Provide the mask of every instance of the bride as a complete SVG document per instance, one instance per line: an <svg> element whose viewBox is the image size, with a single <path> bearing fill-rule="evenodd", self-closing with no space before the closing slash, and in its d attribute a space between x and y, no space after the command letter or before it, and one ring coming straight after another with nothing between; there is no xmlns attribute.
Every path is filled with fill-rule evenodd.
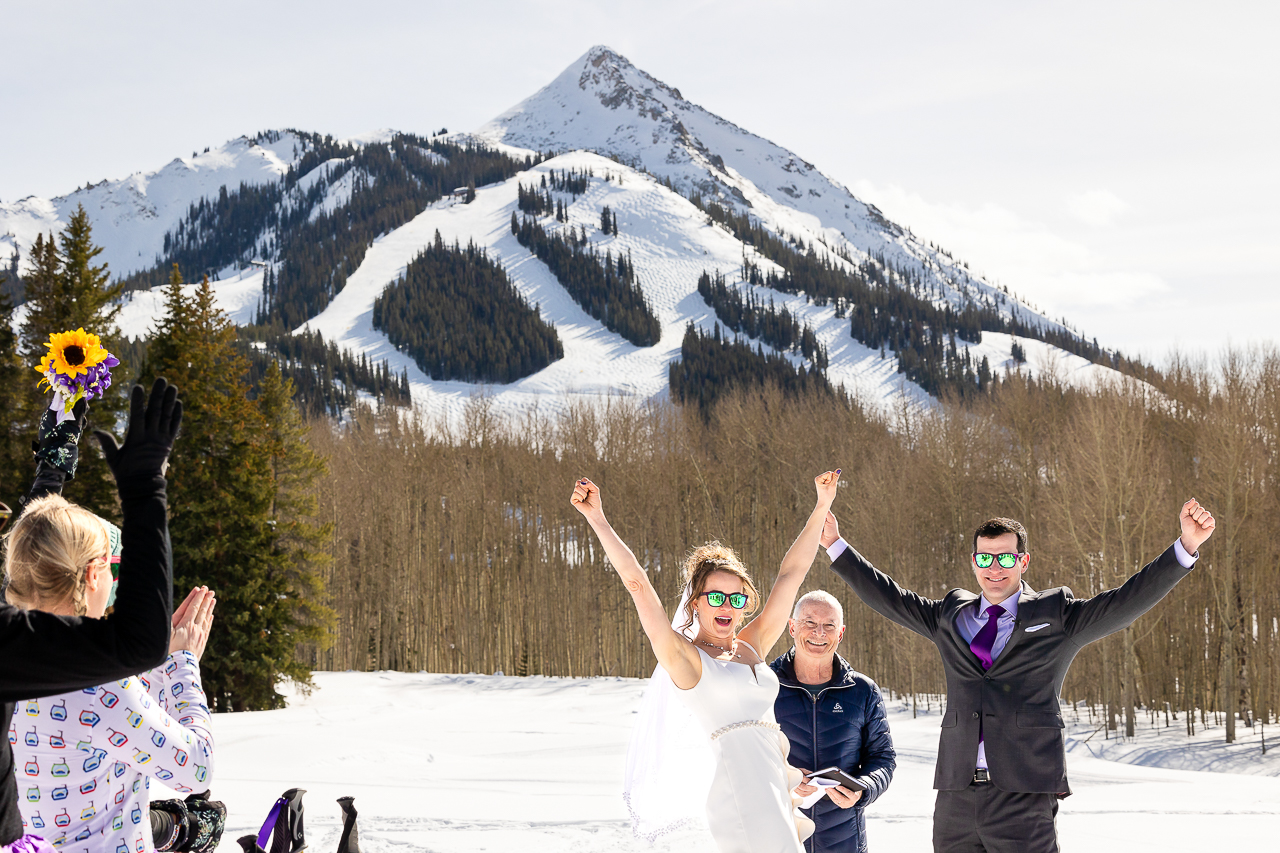
<svg viewBox="0 0 1280 853"><path fill-rule="evenodd" d="M706 790L706 821L721 853L803 853L801 842L813 832L813 824L796 810L792 792L801 776L785 762L790 746L775 722L772 709L780 684L763 657L782 634L800 587L814 559L825 516L835 496L840 470L815 477L817 503L807 523L784 557L771 592L759 616L742 626L744 619L760 607L760 595L734 551L714 541L699 548L686 560L684 594L673 621L668 621L663 605L641 566L604 517L599 487L586 478L576 482L571 501L588 521L632 597L659 664L628 757L628 801L638 833L650 839L684 823L696 790ZM699 779L696 763L708 746L713 766L707 768L711 780ZM689 741L688 729L695 729L699 736ZM676 703L664 691L680 696Z"/></svg>

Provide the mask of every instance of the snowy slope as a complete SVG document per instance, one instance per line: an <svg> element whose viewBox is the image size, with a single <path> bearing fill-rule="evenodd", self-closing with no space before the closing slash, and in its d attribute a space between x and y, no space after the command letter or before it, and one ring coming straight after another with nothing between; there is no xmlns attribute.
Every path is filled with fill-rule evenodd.
<svg viewBox="0 0 1280 853"><path fill-rule="evenodd" d="M897 373L893 352L887 358L855 341L834 309L740 281L744 256L766 270L776 267L705 217L684 195L696 191L747 212L777 233L797 236L837 263L848 264L833 249L858 261L877 257L918 277L925 297L957 307L976 301L1047 327L1057 326L976 278L940 250L918 240L797 156L712 114L603 47L595 47L543 89L475 132L454 139L476 139L520 156L539 150L564 152L519 176L479 190L472 205L446 198L376 242L335 300L306 324L343 346L409 372L415 402L429 412L456 417L475 393L489 394L499 412L514 412L534 402L559 407L576 398L598 400L619 394L658 399L667 393L667 373L688 323L712 330L716 318L695 289L702 271L723 273L729 283L788 310L813 328L830 355L829 378L873 406L890 406L903 398L923 404L928 395ZM371 326L373 301L438 231L448 240L474 241L503 262L519 289L556 326L566 357L520 382L487 388L464 382L433 382ZM153 264L165 237L194 201L240 185L279 181L306 148L306 134L283 132L242 138L150 173L83 189L65 197L0 204L0 265L16 246L26 255L37 232L59 228L77 204L84 203L113 274L122 275ZM550 169L594 171L589 190L568 208L573 226L582 226L601 250L631 253L639 280L662 325L661 341L654 347L636 348L589 317L567 294L544 265L517 243L508 228L519 182L535 183ZM1073 385L1119 375L1115 372L1035 340L1020 340L1029 362L1020 368L1010 359L1014 337L986 332L981 344L969 345L975 367L985 356L993 371L1052 372ZM303 175L281 201L281 212L303 203L305 191L323 180L324 196L308 211L312 218L345 205L360 175L335 158ZM261 272L228 268L215 275L219 301L237 323L251 322L257 307ZM146 335L163 309L161 293L134 293L121 316L121 330L131 336ZM597 227L605 204L619 215L621 235L607 238ZM383 128L345 141L358 145L385 145L396 133ZM257 245L278 245L280 237L268 227Z"/></svg>
<svg viewBox="0 0 1280 853"><path fill-rule="evenodd" d="M329 306L306 325L344 347L388 362L395 373L407 368L415 402L434 414L456 417L479 386L463 382L434 382L372 326L372 303L439 230L445 241L475 242L501 261L520 292L555 326L565 348L565 357L522 381L484 389L499 413L512 414L532 403L559 408L575 398L597 400L616 393L651 398L666 392L668 366L679 356L682 335L690 322L709 332L716 323L715 315L696 290L701 271L725 273L727 280L791 310L802 323L809 323L830 352L829 378L873 405L889 405L902 395L921 403L928 397L896 372L896 362L852 339L847 319L836 318L834 307L811 305L802 294L794 296L741 282L742 243L719 226L710 225L696 206L647 175L587 151L561 154L502 183L478 189L476 200L468 205L445 199L377 242ZM663 327L658 345L637 348L590 317L568 295L548 269L514 238L509 227L519 183L532 184L551 170L594 171L588 192L569 204L570 228L584 227L600 252L630 253L637 276ZM1020 339L1028 354L1028 371L1052 370L1071 382L1087 382L1114 372L1042 343ZM971 345L976 362L985 355L996 372L1015 368L1010 355L1013 336L988 333L981 344ZM606 205L616 212L620 225L618 237L607 237L599 231L600 211Z"/></svg>
<svg viewBox="0 0 1280 853"><path fill-rule="evenodd" d="M961 308L968 301L989 301L1024 319L1052 328L1060 325L1015 302L970 272L946 253L918 239L794 153L745 130L684 99L678 90L652 77L606 46L595 46L548 85L476 131L477 138L521 148L555 152L583 148L617 158L670 181L684 195L696 190L752 214L777 232L804 236L805 241L844 248L857 260L881 254L887 262L916 272L936 288L935 301Z"/></svg>
<svg viewBox="0 0 1280 853"><path fill-rule="evenodd" d="M653 848L633 838L620 794L624 758L632 722L645 682L631 679L587 679L348 672L315 674L317 689L309 696L293 695L284 710L215 716L216 766L212 791L230 808L222 853L238 853L234 838L257 830L275 797L288 787L304 787L309 849L322 853L335 849L340 825L336 797L351 794L360 813L360 841L366 853L405 851L520 853L712 850L713 842L703 829L667 835ZM1220 732L1187 740L1176 725L1159 737L1168 753L1163 767L1118 763L1093 757L1077 746L1087 727L1069 731L1068 767L1076 794L1062 802L1058 825L1064 849L1108 853L1214 850L1228 837L1234 850L1273 850L1280 818L1280 750L1261 758L1255 742L1214 750L1214 755L1236 754L1236 769L1257 775L1210 771L1209 744ZM871 849L928 851L934 794L931 788L938 733L938 710L912 718L911 711L891 702L890 721L899 763L890 790L866 811ZM153 781L153 797L166 795Z"/></svg>
<svg viewBox="0 0 1280 853"><path fill-rule="evenodd" d="M154 265L163 250L164 234L174 228L193 202L217 196L222 187L234 190L242 183L257 185L278 181L302 151L298 137L285 131L275 143L243 137L189 158L178 158L155 172L137 173L121 180L107 180L52 199L31 197L15 202L0 202L0 264L11 256L15 248L21 250L25 271L30 248L38 233L60 232L78 205L83 205L92 223L95 242L105 248L98 262L106 262L114 276L123 276Z"/></svg>

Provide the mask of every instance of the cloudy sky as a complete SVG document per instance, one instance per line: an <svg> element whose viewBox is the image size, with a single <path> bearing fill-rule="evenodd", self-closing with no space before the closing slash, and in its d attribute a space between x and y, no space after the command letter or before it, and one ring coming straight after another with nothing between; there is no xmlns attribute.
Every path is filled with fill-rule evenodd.
<svg viewBox="0 0 1280 853"><path fill-rule="evenodd" d="M782 0L634 0L630 3L551 0L336 3L220 0L212 4L59 2L18 4L0 4L4 106L0 134L0 199L60 195L85 183L158 168L174 157L260 129L294 127L345 136L385 126L412 131L473 129L541 87L594 44L607 44L707 109L795 151L920 235L947 247L985 275L1106 343L1161 362L1174 347L1214 354L1229 344L1280 340L1280 171L1280 4L1272 2L968 2L786 2Z"/></svg>

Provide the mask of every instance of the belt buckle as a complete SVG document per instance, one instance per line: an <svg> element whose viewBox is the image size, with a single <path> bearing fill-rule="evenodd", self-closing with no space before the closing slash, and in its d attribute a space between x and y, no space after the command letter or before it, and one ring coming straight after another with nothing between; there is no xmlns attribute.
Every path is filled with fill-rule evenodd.
<svg viewBox="0 0 1280 853"><path fill-rule="evenodd" d="M979 768L974 771L973 780L974 783L989 783L990 781L989 769Z"/></svg>

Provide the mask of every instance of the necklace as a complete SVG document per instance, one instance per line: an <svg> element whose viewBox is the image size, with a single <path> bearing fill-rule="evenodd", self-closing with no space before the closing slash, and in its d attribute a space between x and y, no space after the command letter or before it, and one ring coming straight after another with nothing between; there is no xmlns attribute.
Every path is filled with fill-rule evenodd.
<svg viewBox="0 0 1280 853"><path fill-rule="evenodd" d="M735 659L739 659L743 656L732 649L726 649L720 646L704 641L695 641L702 645L715 649L723 654L730 654Z"/></svg>

